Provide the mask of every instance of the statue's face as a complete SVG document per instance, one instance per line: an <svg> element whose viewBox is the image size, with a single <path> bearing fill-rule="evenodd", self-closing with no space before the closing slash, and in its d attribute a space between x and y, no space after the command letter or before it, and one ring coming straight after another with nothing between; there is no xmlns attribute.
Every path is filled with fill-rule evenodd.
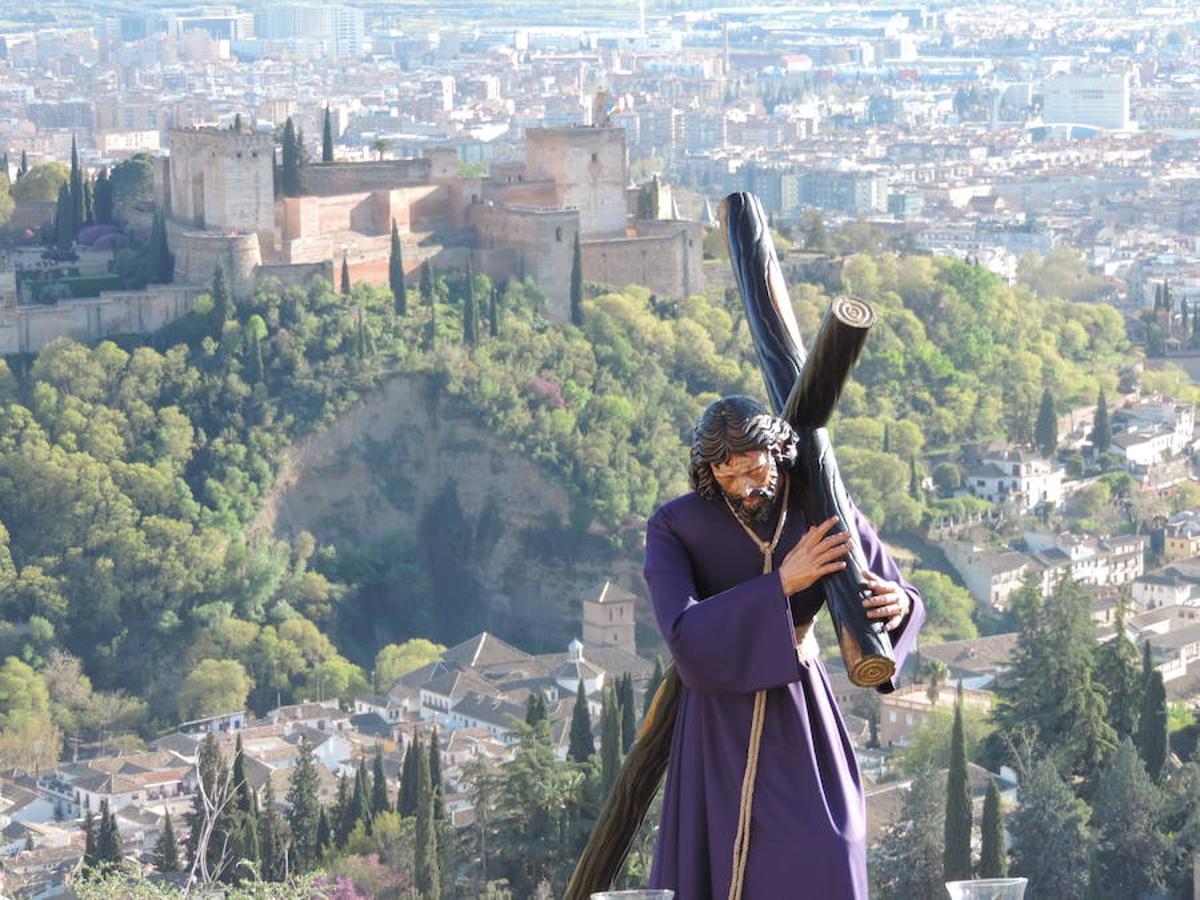
<svg viewBox="0 0 1200 900"><path fill-rule="evenodd" d="M778 468L773 454L764 449L735 454L723 463L711 466L713 477L738 515L749 521L763 522L768 518L778 488Z"/></svg>

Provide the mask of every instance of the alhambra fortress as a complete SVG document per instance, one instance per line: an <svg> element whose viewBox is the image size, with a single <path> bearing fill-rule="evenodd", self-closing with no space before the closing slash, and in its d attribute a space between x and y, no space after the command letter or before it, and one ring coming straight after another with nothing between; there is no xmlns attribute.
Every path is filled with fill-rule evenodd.
<svg viewBox="0 0 1200 900"><path fill-rule="evenodd" d="M640 207L663 211L656 220L637 217L641 190L667 191L656 182L645 188L630 184L624 128L596 126L527 129L524 161L494 162L487 177L463 177L455 150L433 148L420 158L356 162L309 163L302 168L300 196L285 196L276 187L275 142L272 134L210 127L170 130L168 155L157 158L156 201L166 214L170 247L176 259L175 283L40 306L18 307L12 297L0 302L0 353L33 352L60 335L90 340L117 333L153 330L190 310L193 299L208 287L219 262L237 293L245 296L265 276L300 284L318 275L333 281L345 258L353 281L386 285L392 221L399 227L406 271L413 274L426 259L437 269L472 267L498 281L532 278L545 295L547 315L566 321L575 237L580 236L583 279L619 287L636 282L663 296L682 296L703 290L702 223L681 220L667 195Z"/></svg>

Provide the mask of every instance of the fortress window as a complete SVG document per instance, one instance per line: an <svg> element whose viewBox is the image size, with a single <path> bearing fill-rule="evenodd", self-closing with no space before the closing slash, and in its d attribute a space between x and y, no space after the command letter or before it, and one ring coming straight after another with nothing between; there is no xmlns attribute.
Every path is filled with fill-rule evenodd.
<svg viewBox="0 0 1200 900"><path fill-rule="evenodd" d="M241 159L243 155L241 151L239 151L235 154L237 159Z"/></svg>
<svg viewBox="0 0 1200 900"><path fill-rule="evenodd" d="M257 159L258 155L257 151L252 151L252 158Z"/></svg>
<svg viewBox="0 0 1200 900"><path fill-rule="evenodd" d="M562 227L556 227L556 242L562 242L563 237L562 236Z"/></svg>
<svg viewBox="0 0 1200 900"><path fill-rule="evenodd" d="M591 157L591 161L594 163L599 162L598 156L598 152L592 152Z"/></svg>

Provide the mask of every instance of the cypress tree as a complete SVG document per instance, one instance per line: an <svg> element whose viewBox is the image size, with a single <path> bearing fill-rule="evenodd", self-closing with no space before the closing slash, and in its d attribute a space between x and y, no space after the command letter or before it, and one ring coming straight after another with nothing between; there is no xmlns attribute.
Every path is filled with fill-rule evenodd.
<svg viewBox="0 0 1200 900"><path fill-rule="evenodd" d="M1150 778L1160 783L1169 753L1168 722L1165 689L1161 672L1153 669L1143 684L1143 700L1136 733L1137 747Z"/></svg>
<svg viewBox="0 0 1200 900"><path fill-rule="evenodd" d="M268 881L281 881L284 873L284 842L283 823L275 799L272 780L268 778L264 787L263 803L258 813L257 827L261 876Z"/></svg>
<svg viewBox="0 0 1200 900"><path fill-rule="evenodd" d="M533 691L528 698L526 706L526 715L525 720L527 725L534 726L539 722L547 719L548 711L542 695L539 691Z"/></svg>
<svg viewBox="0 0 1200 900"><path fill-rule="evenodd" d="M340 293L348 296L351 292L351 285L350 274L348 264L348 256L344 254L341 269L341 274Z"/></svg>
<svg viewBox="0 0 1200 900"><path fill-rule="evenodd" d="M84 183L83 191L84 195L83 212L84 224L89 225L95 224L95 203L94 180L89 180Z"/></svg>
<svg viewBox="0 0 1200 900"><path fill-rule="evenodd" d="M353 828L353 821L350 815L350 794L348 780L344 772L339 777L336 797L332 814L333 819L334 839L339 848L345 846L346 840Z"/></svg>
<svg viewBox="0 0 1200 900"><path fill-rule="evenodd" d="M633 685L631 675L627 672L619 682L621 714L622 754L627 755L636 738L636 715Z"/></svg>
<svg viewBox="0 0 1200 900"><path fill-rule="evenodd" d="M1099 455L1107 451L1111 443L1112 432L1107 409L1105 392L1102 387L1099 393L1091 438L1095 454Z"/></svg>
<svg viewBox="0 0 1200 900"><path fill-rule="evenodd" d="M924 492L922 487L923 479L918 466L916 455L910 456L910 468L909 491L910 497L919 502L923 502L924 498Z"/></svg>
<svg viewBox="0 0 1200 900"><path fill-rule="evenodd" d="M477 307L474 290L474 277L472 267L468 259L465 277L465 285L463 301L463 342L469 348L473 348L478 344L477 323Z"/></svg>
<svg viewBox="0 0 1200 900"><path fill-rule="evenodd" d="M434 815L434 792L431 777L429 757L423 752L418 755L417 781L418 785L416 825L414 851L414 868L416 887L423 900L441 898L437 832Z"/></svg>
<svg viewBox="0 0 1200 900"><path fill-rule="evenodd" d="M242 860L255 864L261 868L261 852L257 829L257 812L238 813L238 819L236 830L240 840L239 853L229 871L231 880L240 880L244 875L243 870L236 864Z"/></svg>
<svg viewBox="0 0 1200 900"><path fill-rule="evenodd" d="M1057 448L1057 418L1055 413L1053 398L1048 388L1043 393L1035 427L1035 441L1039 451L1047 458L1051 458Z"/></svg>
<svg viewBox="0 0 1200 900"><path fill-rule="evenodd" d="M168 284L173 281L174 265L174 258L169 248L164 218L160 211L156 211L153 218L146 265L146 274L148 283Z"/></svg>
<svg viewBox="0 0 1200 900"><path fill-rule="evenodd" d="M601 778L603 794L607 796L615 782L620 770L622 756L621 751L622 741L620 716L617 699L612 689L605 689L602 711L601 749Z"/></svg>
<svg viewBox="0 0 1200 900"><path fill-rule="evenodd" d="M68 185L62 184L59 190L54 221L54 245L60 252L66 252L70 250L74 242L74 233L71 222L71 200Z"/></svg>
<svg viewBox="0 0 1200 900"><path fill-rule="evenodd" d="M328 104L325 106L322 137L322 162L331 164L334 160L334 146L330 110Z"/></svg>
<svg viewBox="0 0 1200 900"><path fill-rule="evenodd" d="M321 806L319 814L316 835L316 852L319 859L332 847L333 837L329 820L325 807Z"/></svg>
<svg viewBox="0 0 1200 900"><path fill-rule="evenodd" d="M431 303L429 308L430 316L426 329L425 342L425 350L431 353L436 349L437 337L437 317L436 304Z"/></svg>
<svg viewBox="0 0 1200 900"><path fill-rule="evenodd" d="M102 169L96 180L95 189L95 216L98 224L113 225L113 204L112 185L108 175L107 169Z"/></svg>
<svg viewBox="0 0 1200 900"><path fill-rule="evenodd" d="M93 870L98 863L95 818L89 806L84 819L83 829L85 834L85 848L83 858L83 867L85 871Z"/></svg>
<svg viewBox="0 0 1200 900"><path fill-rule="evenodd" d="M664 671L661 657L656 655L654 670L646 687L644 695L643 708L643 716L648 715L655 695L664 678Z"/></svg>
<svg viewBox="0 0 1200 900"><path fill-rule="evenodd" d="M979 878L998 878L1005 877L1007 873L1007 861L1004 843L1004 824L999 790L994 779L989 779L987 792L984 803L981 826L981 853L979 871Z"/></svg>
<svg viewBox="0 0 1200 900"><path fill-rule="evenodd" d="M391 233L391 244L389 258L389 286L392 292L395 315L403 316L407 315L407 298L405 277L402 254L402 246L395 220L393 218Z"/></svg>
<svg viewBox="0 0 1200 900"><path fill-rule="evenodd" d="M1139 672L1139 662L1137 648L1125 633L1125 617L1126 601L1124 595L1118 599L1115 623L1116 632L1114 637L1100 646L1097 651L1097 680L1104 689L1108 705L1108 720L1115 730L1118 739L1135 735L1138 715L1142 701L1144 675Z"/></svg>
<svg viewBox="0 0 1200 900"><path fill-rule="evenodd" d="M963 697L961 680L957 692L951 739L950 762L946 785L946 807L944 825L943 873L946 881L971 879L971 835L973 826L970 787L968 779L962 712Z"/></svg>
<svg viewBox="0 0 1200 900"><path fill-rule="evenodd" d="M287 803L289 807L287 818L290 829L292 852L290 856L291 868L298 873L308 872L315 860L315 843L317 822L319 815L319 805L317 797L318 777L312 747L306 736L302 736L296 762L290 777Z"/></svg>
<svg viewBox="0 0 1200 900"><path fill-rule="evenodd" d="M885 422L882 438L882 452L887 453L891 453L891 434L890 423Z"/></svg>
<svg viewBox="0 0 1200 900"><path fill-rule="evenodd" d="M391 810L390 802L387 790L387 784L381 745L377 744L373 765L373 770L371 784L371 796L370 809L373 817Z"/></svg>
<svg viewBox="0 0 1200 900"><path fill-rule="evenodd" d="M155 843L154 858L154 863L157 870L165 873L177 871L179 867L178 849L169 810L165 815L163 827Z"/></svg>
<svg viewBox="0 0 1200 900"><path fill-rule="evenodd" d="M27 154L25 150L22 150L19 168L18 167L17 178L19 179L28 173L29 169L27 158Z"/></svg>
<svg viewBox="0 0 1200 900"><path fill-rule="evenodd" d="M365 764L361 760L355 772L354 784L349 803L349 810L347 815L350 833L361 823L369 834L372 825L369 806L369 788L367 784L367 780Z"/></svg>
<svg viewBox="0 0 1200 900"><path fill-rule="evenodd" d="M432 732L428 748L430 765L430 775L433 794L433 804L434 818L439 821L445 818L444 797L444 780L442 772L442 765L440 745L436 725Z"/></svg>
<svg viewBox="0 0 1200 900"><path fill-rule="evenodd" d="M570 320L575 326L582 327L584 322L583 305L583 284L580 237L577 231L575 236L570 281Z"/></svg>
<svg viewBox="0 0 1200 900"><path fill-rule="evenodd" d="M115 818L115 814L110 811L108 801L102 799L100 809L100 822L98 834L96 840L96 856L99 867L104 868L119 864L123 861L123 846Z"/></svg>
<svg viewBox="0 0 1200 900"><path fill-rule="evenodd" d="M0 158L0 164L2 164L2 172L5 178L11 178L9 166L9 157L7 152L4 152Z"/></svg>
<svg viewBox="0 0 1200 900"><path fill-rule="evenodd" d="M300 195L300 154L296 131L290 116L285 123L282 146L282 164L281 183L285 196L295 197Z"/></svg>
<svg viewBox="0 0 1200 900"><path fill-rule="evenodd" d="M416 816L418 807L418 788L419 770L418 757L423 756L424 752L419 734L414 734L413 739L406 753L397 803L397 813L403 818Z"/></svg>
<svg viewBox="0 0 1200 900"><path fill-rule="evenodd" d="M568 752L569 757L579 763L586 763L589 757L595 753L584 680L580 678L575 705L572 716Z"/></svg>
<svg viewBox="0 0 1200 900"><path fill-rule="evenodd" d="M72 139L71 160L71 166L69 179L70 223L72 240L76 237L84 221L84 187L82 170L80 165L75 136L73 135Z"/></svg>
<svg viewBox="0 0 1200 900"><path fill-rule="evenodd" d="M210 291L212 306L210 315L211 335L219 344L223 336L226 322L233 317L233 302L226 281L223 267L219 261L214 269L213 279Z"/></svg>
<svg viewBox="0 0 1200 900"><path fill-rule="evenodd" d="M422 262L420 269L419 284L419 294L422 304L432 306L434 302L434 288L432 266L429 260L427 259Z"/></svg>
<svg viewBox="0 0 1200 900"><path fill-rule="evenodd" d="M488 318L489 328L489 335L494 338L499 335L499 303L500 287L494 284L489 296Z"/></svg>
<svg viewBox="0 0 1200 900"><path fill-rule="evenodd" d="M252 789L245 774L244 755L242 738L240 734L236 738L232 769L232 786L236 793L236 806L242 813L249 814L252 810Z"/></svg>

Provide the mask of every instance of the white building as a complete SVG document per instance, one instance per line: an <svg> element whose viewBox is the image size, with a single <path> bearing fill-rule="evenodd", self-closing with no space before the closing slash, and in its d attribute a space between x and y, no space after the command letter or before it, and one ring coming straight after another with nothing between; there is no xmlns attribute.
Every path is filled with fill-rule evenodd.
<svg viewBox="0 0 1200 900"><path fill-rule="evenodd" d="M1064 471L1052 467L1049 461L1020 450L996 451L983 457L981 464L967 471L963 483L974 495L994 503L1015 503L1021 512L1030 512L1043 503L1050 503L1056 510L1062 506L1064 494L1063 487Z"/></svg>
<svg viewBox="0 0 1200 900"><path fill-rule="evenodd" d="M1058 74L1047 78L1043 86L1044 97L1042 119L1047 124L1087 125L1110 130L1127 131L1134 127L1130 112L1130 75L1126 72L1088 74Z"/></svg>

